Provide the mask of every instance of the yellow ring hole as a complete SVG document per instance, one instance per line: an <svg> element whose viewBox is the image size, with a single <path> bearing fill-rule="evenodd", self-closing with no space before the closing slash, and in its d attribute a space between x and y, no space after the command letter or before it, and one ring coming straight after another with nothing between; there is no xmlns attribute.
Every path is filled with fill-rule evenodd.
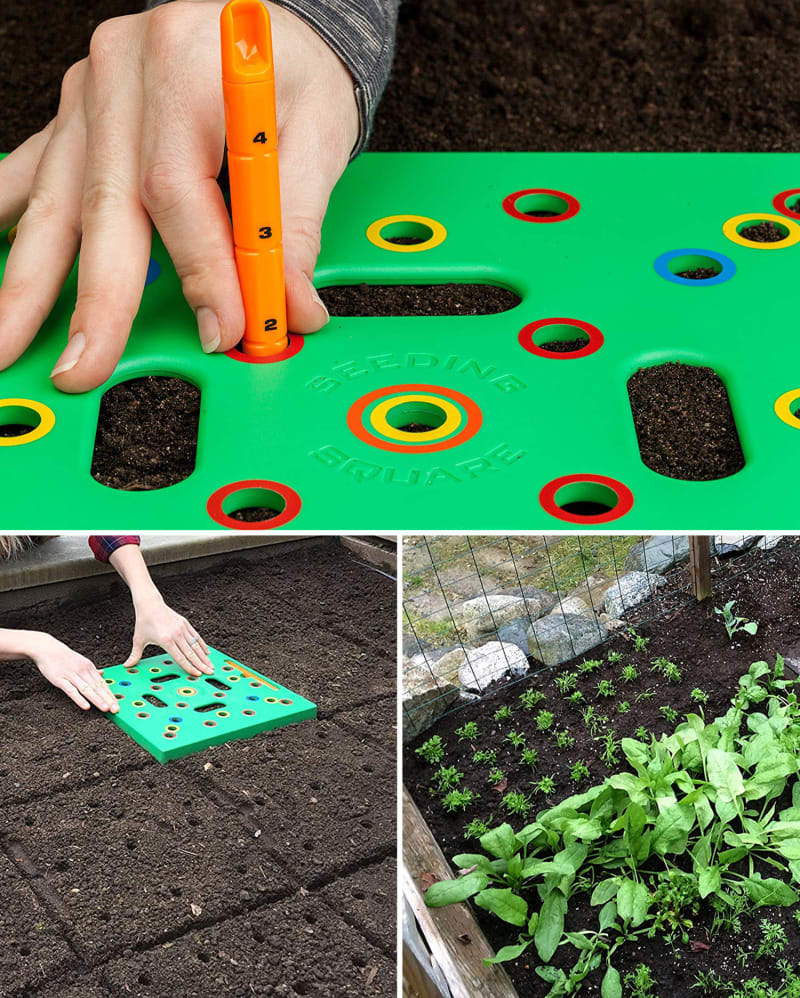
<svg viewBox="0 0 800 998"><path fill-rule="evenodd" d="M273 697L265 697L263 702L273 704L278 702L277 698Z"/></svg>
<svg viewBox="0 0 800 998"><path fill-rule="evenodd" d="M723 234L734 243L750 248L761 249L783 249L795 245L800 241L800 225L783 215L766 213L747 213L735 216L725 222L723 226ZM781 241L769 243L758 243L741 236L737 230L740 225L747 222L761 222L763 221L771 221L788 230L788 235Z"/></svg>
<svg viewBox="0 0 800 998"><path fill-rule="evenodd" d="M166 731L175 732L179 731L179 727L176 725L167 725L165 728Z"/></svg>
<svg viewBox="0 0 800 998"><path fill-rule="evenodd" d="M450 401L436 396L420 394L407 394L386 399L374 407L370 414L370 423L376 431L392 439L403 441L427 442L443 439L457 430L463 421L463 416L459 409ZM406 432L391 425L387 418L390 411L402 405L413 405L414 403L423 404L437 408L445 413L445 420L441 425L429 431L418 432Z"/></svg>
<svg viewBox="0 0 800 998"><path fill-rule="evenodd" d="M196 694L196 690L188 687L178 689L178 693L183 696L192 696Z"/></svg>
<svg viewBox="0 0 800 998"><path fill-rule="evenodd" d="M370 242L381 248L396 252L418 252L433 249L444 241L447 235L445 227L435 220L425 216L406 214L400 214L381 218L370 224L366 233ZM391 242L382 233L389 228L393 230L391 234L395 237L419 235L425 241L409 244L399 244Z"/></svg>
<svg viewBox="0 0 800 998"><path fill-rule="evenodd" d="M0 399L0 409L9 408L22 410L20 414L15 414L6 422L11 423L22 421L26 418L25 411L33 411L39 418L39 424L28 432L15 437L0 437L0 446L15 446L33 442L45 436L54 427L56 420L55 415L49 407L33 400L12 398L10 399Z"/></svg>
<svg viewBox="0 0 800 998"><path fill-rule="evenodd" d="M792 403L800 398L800 389L795 389L783 393L775 402L774 409L777 416L786 424L796 429L800 428L800 420L794 414L791 407Z"/></svg>
<svg viewBox="0 0 800 998"><path fill-rule="evenodd" d="M216 711L216 715L219 717L229 717L230 713L229 712L224 710Z"/></svg>

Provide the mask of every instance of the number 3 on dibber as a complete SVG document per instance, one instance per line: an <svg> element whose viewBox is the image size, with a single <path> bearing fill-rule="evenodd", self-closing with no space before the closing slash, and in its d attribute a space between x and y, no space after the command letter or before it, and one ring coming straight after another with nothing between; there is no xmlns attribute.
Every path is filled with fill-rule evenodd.
<svg viewBox="0 0 800 998"><path fill-rule="evenodd" d="M272 227L268 226L263 226L259 228L259 239L268 239L272 237Z"/></svg>

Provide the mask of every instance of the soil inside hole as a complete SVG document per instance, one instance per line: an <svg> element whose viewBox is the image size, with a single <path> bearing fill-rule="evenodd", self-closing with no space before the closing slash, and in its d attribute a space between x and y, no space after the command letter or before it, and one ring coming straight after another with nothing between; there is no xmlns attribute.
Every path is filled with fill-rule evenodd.
<svg viewBox="0 0 800 998"><path fill-rule="evenodd" d="M91 473L97 481L112 488L131 491L163 488L181 481L189 476L194 468L200 405L200 391L195 386L175 377L149 376L131 380L115 386L104 394L101 403Z"/></svg>
<svg viewBox="0 0 800 998"><path fill-rule="evenodd" d="M712 268L700 267L679 272L675 275L686 279L697 280L703 280L710 279L717 276L718 272Z"/></svg>
<svg viewBox="0 0 800 998"><path fill-rule="evenodd" d="M555 211L545 210L528 210L521 213L531 217L557 217L560 213Z"/></svg>
<svg viewBox="0 0 800 998"><path fill-rule="evenodd" d="M581 350L587 346L589 342L588 337L581 337L571 340L557 341L552 341L540 344L540 349L546 350L557 353L573 353Z"/></svg>
<svg viewBox="0 0 800 998"><path fill-rule="evenodd" d="M385 240L388 242L397 245L418 245L429 241L430 236L428 238L413 236L398 236L394 237L390 237Z"/></svg>
<svg viewBox="0 0 800 998"><path fill-rule="evenodd" d="M774 222L766 220L746 227L739 230L739 235L750 241L762 243L772 243L782 241L786 238L786 235Z"/></svg>
<svg viewBox="0 0 800 998"><path fill-rule="evenodd" d="M580 712L588 704L606 718L596 737L613 730L616 738L633 737L641 725L657 738L673 731L675 723L662 716L660 706L671 707L682 721L684 713L700 713L690 694L697 687L709 695L703 711L707 720L725 713L740 676L757 660L774 663L777 653L789 654L799 641L796 607L800 598L800 540L787 536L770 552L755 548L741 556L715 563L713 599L701 604L690 601L689 572L686 563L667 573L668 585L656 603L638 608L627 619L650 644L637 651L631 638L622 630L606 644L551 670L530 659L531 669L542 670L504 687L499 683L482 698L444 717L404 747L404 781L449 861L458 853L481 852L478 842L465 838L465 825L478 818L494 827L507 819L518 830L538 813L628 767L603 763L600 745L585 725ZM756 960L748 939L762 917L783 924L789 939L788 953L798 951L800 931L792 915L796 908L762 907L743 918L743 933L708 936L714 910L704 904L688 938L711 946L697 949L677 938L673 949L659 936L623 946L615 955L613 963L623 976L641 962L649 964L657 982L653 995L692 998L702 992L692 990L697 972L714 970L726 980L760 976L776 985L782 981L776 960ZM433 735L440 735L446 749L441 764L464 774L459 785L481 795L466 811L448 814L429 790L435 768L418 757L414 750ZM549 988L535 972L540 961L532 947L520 959L504 964L520 996L543 998ZM729 638L713 608L735 599L735 612L759 623L757 635ZM517 942L519 930L478 909L472 909L494 949ZM596 929L598 909L571 899L567 930ZM530 794L533 806L527 819L507 816L501 800L510 790ZM585 696L584 704L574 705L556 688L555 677L572 671L578 674L575 688ZM510 731L521 732L538 755L535 770L522 763L521 752L506 740ZM683 674L680 683L668 683L651 663L661 655L678 666ZM502 788L489 784L490 761L473 761L475 751L492 752L505 780ZM589 977L579 995L599 998L603 968ZM532 788L543 775L553 776L556 791L546 799ZM575 951L564 945L552 963L558 967L571 967ZM519 696L529 690L544 694L533 710L525 710ZM584 760L590 776L575 783L569 775L577 760ZM551 728L538 732L535 714L543 709L553 714ZM571 747L559 748L553 734L565 730L576 740ZM477 738L460 738L457 733L468 721L477 724ZM599 696L597 682L608 679L615 689L612 698ZM742 971L735 958L742 944L750 952L746 970ZM586 674L578 670L585 659L597 659L600 667ZM638 675L626 683L621 672L625 665L635 665ZM495 721L493 714L503 706L513 711L511 719ZM609 652L620 655L619 662L608 661ZM535 893L527 896L532 909L536 906Z"/></svg>
<svg viewBox="0 0 800 998"><path fill-rule="evenodd" d="M408 423L398 428L402 431L412 433L417 433L428 432L436 428L435 427L419 423Z"/></svg>
<svg viewBox="0 0 800 998"><path fill-rule="evenodd" d="M690 481L709 481L733 475L744 466L744 457L726 389L721 380L711 368L673 362L638 370L628 381L628 391L641 457L647 467L668 477Z"/></svg>
<svg viewBox="0 0 800 998"><path fill-rule="evenodd" d="M560 507L565 512L586 517L600 515L607 513L612 509L607 505L602 503L586 500L577 500L575 501L566 503Z"/></svg>
<svg viewBox="0 0 800 998"><path fill-rule="evenodd" d="M364 283L358 285L332 286L319 289L319 293L331 316L350 317L408 316L419 315L487 315L508 311L520 303L520 297L510 290L492 285L478 284L411 285L371 285Z"/></svg>
<svg viewBox="0 0 800 998"><path fill-rule="evenodd" d="M258 522L271 519L279 515L279 511L269 507L247 507L229 514L231 518L241 522Z"/></svg>
<svg viewBox="0 0 800 998"><path fill-rule="evenodd" d="M0 437L9 438L24 435L32 431L35 427L23 424L8 424L4 425L0 425Z"/></svg>

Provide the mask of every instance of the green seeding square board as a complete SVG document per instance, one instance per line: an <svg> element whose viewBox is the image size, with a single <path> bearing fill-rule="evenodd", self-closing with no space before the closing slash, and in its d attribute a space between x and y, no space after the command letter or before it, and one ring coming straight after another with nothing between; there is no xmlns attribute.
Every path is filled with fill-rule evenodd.
<svg viewBox="0 0 800 998"><path fill-rule="evenodd" d="M213 648L209 648L209 656L215 669L213 676L191 678L166 655L142 659L136 667L113 666L103 670L103 676L119 705L119 713L106 715L161 763L200 751L211 746L316 717L316 706L308 700Z"/></svg>
<svg viewBox="0 0 800 998"><path fill-rule="evenodd" d="M47 377L65 342L77 285L74 272L31 350L0 377L0 413L5 405L9 422L39 421L29 435L0 439L0 478L14 486L2 492L0 515L5 529L99 529L252 529L367 531L614 529L733 530L748 522L778 531L797 528L796 470L800 465L800 421L792 415L800 395L800 340L793 328L800 265L800 156L793 154L376 153L362 156L347 169L331 198L315 280L318 285L488 283L515 290L522 302L505 312L479 316L335 317L318 335L292 338L286 353L263 364L236 354L204 356L172 265L159 239L153 241L150 276L126 351L109 385L147 374L180 376L202 390L196 469L185 481L162 490L120 491L104 487L89 474L102 388L82 396L62 395ZM626 386L636 369L671 361L709 366L721 377L729 396L745 459L743 470L725 479L697 483L668 478L645 467L639 452ZM739 234L749 220L774 220L786 234L781 242L753 244ZM561 340L565 326L587 336L587 346L574 354L547 354L548 325ZM260 524L240 522L229 514L246 506L271 506L279 515ZM605 501L609 512L587 516L562 510L563 505ZM679 268L704 265L719 271L710 281L683 279ZM420 434L402 429L411 421L433 426ZM0 269L9 246L1 239Z"/></svg>

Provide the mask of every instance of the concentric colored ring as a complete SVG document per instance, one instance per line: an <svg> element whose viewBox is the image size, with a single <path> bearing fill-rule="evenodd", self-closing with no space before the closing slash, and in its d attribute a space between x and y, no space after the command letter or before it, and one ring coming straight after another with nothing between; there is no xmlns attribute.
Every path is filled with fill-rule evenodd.
<svg viewBox="0 0 800 998"><path fill-rule="evenodd" d="M265 697L263 702L272 704L278 702L277 698L273 697Z"/></svg>
<svg viewBox="0 0 800 998"><path fill-rule="evenodd" d="M403 253L426 251L435 248L443 242L447 235L447 231L441 223L429 217L409 214L399 214L384 217L375 221L368 226L366 233L368 240L380 248ZM390 242L381 235L381 231L388 225L409 222L428 227L432 233L431 237L423 242L414 244L398 244Z"/></svg>
<svg viewBox="0 0 800 998"><path fill-rule="evenodd" d="M732 278L736 272L736 264L728 257L715 251L703 249L690 248L667 251L654 260L654 268L660 276L674 283L686 286L702 286L706 287L723 283ZM706 257L715 261L721 265L722 269L719 274L711 278L695 279L681 277L670 270L669 263L673 260L684 256Z"/></svg>
<svg viewBox="0 0 800 998"><path fill-rule="evenodd" d="M288 337L288 343L287 348L279 353L269 356L255 356L247 354L237 348L233 348L225 353L226 356L238 361L253 364L269 364L287 360L296 355L302 350L305 342L304 336L292 333Z"/></svg>
<svg viewBox="0 0 800 998"><path fill-rule="evenodd" d="M220 710L215 712L217 717L225 718L230 716L229 712L225 710Z"/></svg>
<svg viewBox="0 0 800 998"><path fill-rule="evenodd" d="M800 389L795 389L783 393L776 401L774 407L775 413L784 423L796 429L800 428L800 420L792 413L791 404L800 398Z"/></svg>
<svg viewBox="0 0 800 998"><path fill-rule="evenodd" d="M567 193L554 189L535 188L516 191L508 195L503 199L502 206L504 211L511 216L522 221L536 223L551 223L564 221L573 217L580 211L580 205L577 199ZM559 198L564 201L568 206L566 211L559 215L547 217L530 216L516 209L516 202L522 197L538 194Z"/></svg>
<svg viewBox="0 0 800 998"><path fill-rule="evenodd" d="M283 705L290 705L294 702L291 699L287 698L283 698L277 701Z"/></svg>
<svg viewBox="0 0 800 998"><path fill-rule="evenodd" d="M800 225L783 215L778 215L767 213L747 213L735 216L727 220L723 226L723 234L734 243L750 248L772 250L789 248L800 241ZM786 238L778 242L766 243L755 242L742 237L737 230L738 226L746 222L761 222L764 221L772 221L789 230Z"/></svg>
<svg viewBox="0 0 800 998"><path fill-rule="evenodd" d="M405 440L412 438L421 442L427 442L443 439L458 429L462 421L462 416L459 409L446 399L438 399L432 403L429 396L417 394L406 394L385 400L374 407L370 412L369 420L375 430L384 436L399 440ZM442 425L429 431L410 433L392 426L388 423L387 416L390 411L400 405L414 402L432 404L445 412L445 420Z"/></svg>
<svg viewBox="0 0 800 998"><path fill-rule="evenodd" d="M136 718L145 719L150 717L149 712L143 711L138 711L136 715L138 717Z"/></svg>
<svg viewBox="0 0 800 998"><path fill-rule="evenodd" d="M197 691L193 688L187 687L178 689L178 695L185 696L194 696Z"/></svg>
<svg viewBox="0 0 800 998"><path fill-rule="evenodd" d="M800 188L788 190L781 192L774 197L772 203L774 208L782 214L794 219L800 219L800 209L790 209L787 204L790 198L800 199Z"/></svg>
<svg viewBox="0 0 800 998"><path fill-rule="evenodd" d="M258 530L275 529L293 520L300 513L302 502L299 495L288 486L277 482L265 480L244 480L221 487L212 494L207 503L207 511L210 517L222 526L238 530ZM268 520L251 522L245 522L234 519L224 512L223 502L230 494L247 489L257 489L275 492L284 500L285 504L283 511L273 518Z"/></svg>
<svg viewBox="0 0 800 998"><path fill-rule="evenodd" d="M361 397L348 410L347 423L352 433L363 442L383 450L412 453L441 451L460 445L474 436L482 426L482 413L477 404L460 392L439 386L420 384L404 384L377 389ZM437 433L441 428L421 434L408 433L389 427L392 433L386 433L385 412L407 400L411 394L418 402L419 400L446 410L449 415L454 403L462 409L460 429L445 439L430 440L429 433ZM378 419L378 424L384 428L380 431L393 438L388 440L379 435L370 415L365 421L365 416L372 405L390 396L395 396ZM429 443L417 443L418 437L428 437Z"/></svg>
<svg viewBox="0 0 800 998"><path fill-rule="evenodd" d="M33 400L25 399L10 398L8 399L0 399L0 408L14 407L32 410L39 416L40 422L35 428L26 433L11 437L0 437L0 446L11 447L31 443L43 437L52 430L56 422L55 415L49 407Z"/></svg>
<svg viewBox="0 0 800 998"><path fill-rule="evenodd" d="M634 503L634 497L630 489L622 483L607 476L587 474L575 474L559 477L543 487L539 495L540 504L550 515L567 522L582 524L596 524L608 522L621 518L629 512ZM585 483L604 486L612 491L617 497L617 504L607 512L588 516L567 512L556 504L555 498L559 490L568 485Z"/></svg>
<svg viewBox="0 0 800 998"><path fill-rule="evenodd" d="M518 338L519 343L526 351L545 358L567 360L576 359L590 355L600 349L604 341L603 335L597 327L581 320L561 317L553 317L538 320L527 325L520 331ZM565 325L572 326L588 335L588 343L582 348L572 352L562 352L545 350L534 342L533 337L536 331L549 325Z"/></svg>

